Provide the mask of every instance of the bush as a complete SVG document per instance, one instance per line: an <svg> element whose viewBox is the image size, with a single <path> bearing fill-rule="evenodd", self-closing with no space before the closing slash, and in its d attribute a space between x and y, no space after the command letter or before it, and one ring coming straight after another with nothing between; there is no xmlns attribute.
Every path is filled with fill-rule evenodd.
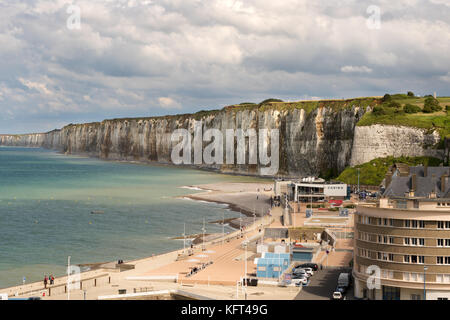
<svg viewBox="0 0 450 320"><path fill-rule="evenodd" d="M385 115L386 113L385 109L381 106L375 106L372 111L374 115L378 116Z"/></svg>
<svg viewBox="0 0 450 320"><path fill-rule="evenodd" d="M428 97L425 99L424 106L424 111L426 106L427 108L427 110L432 110L431 112L441 111L442 109L443 108L439 105L439 101L433 97ZM429 113L428 111L427 113Z"/></svg>
<svg viewBox="0 0 450 320"><path fill-rule="evenodd" d="M422 108L423 113L432 113L434 112L432 108L430 107L432 106L426 105L425 105L423 109Z"/></svg>
<svg viewBox="0 0 450 320"><path fill-rule="evenodd" d="M388 104L387 105L388 107L393 108L401 108L401 104L395 101L393 101Z"/></svg>
<svg viewBox="0 0 450 320"><path fill-rule="evenodd" d="M383 102L388 102L392 100L392 98L390 94L385 94L383 98L382 99Z"/></svg>
<svg viewBox="0 0 450 320"><path fill-rule="evenodd" d="M447 112L450 111L450 105L448 105L447 104L446 109Z"/></svg>
<svg viewBox="0 0 450 320"><path fill-rule="evenodd" d="M408 97L415 97L414 93L412 91L408 91L407 94Z"/></svg>
<svg viewBox="0 0 450 320"><path fill-rule="evenodd" d="M416 113L417 113L421 111L421 108L418 106L410 104L406 104L403 109L404 112L407 113L411 113L409 114Z"/></svg>

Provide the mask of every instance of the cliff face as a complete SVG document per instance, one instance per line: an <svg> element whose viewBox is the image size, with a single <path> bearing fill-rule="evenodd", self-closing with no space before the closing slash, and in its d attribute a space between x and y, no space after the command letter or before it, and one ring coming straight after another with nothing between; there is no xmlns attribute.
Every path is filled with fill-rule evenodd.
<svg viewBox="0 0 450 320"><path fill-rule="evenodd" d="M355 165L367 162L375 158L391 156L397 157L404 156L429 156L444 159L444 150L437 149L433 147L440 142L440 136L437 131L429 132L423 129L400 126L382 125L373 125L369 126L356 126L351 160L350 165Z"/></svg>
<svg viewBox="0 0 450 320"><path fill-rule="evenodd" d="M349 165L367 161L392 152L420 153L427 141L436 141L436 137L411 135L410 143L406 145L400 141L388 148L384 146L385 135L382 128L356 127L356 124L365 112L367 105L353 104L345 108L340 108L319 104L317 108L307 111L301 108L228 108L218 111L187 115L171 116L156 118L105 120L99 123L72 125L48 133L23 135L0 135L0 145L13 146L42 147L70 154L79 154L114 160L129 160L147 162L171 163L171 151L178 142L170 140L172 133L177 129L187 129L193 134L195 121L202 121L204 133L209 128L219 129L225 136L226 129L279 129L279 169L277 175L294 176L337 174ZM196 166L231 173L261 175L262 164L248 164L249 153L247 148L245 164L202 164ZM393 131L387 136L400 138L404 136L406 131ZM399 149L397 145L403 145L404 149ZM204 148L210 142L203 142ZM373 140L374 135L379 138Z"/></svg>

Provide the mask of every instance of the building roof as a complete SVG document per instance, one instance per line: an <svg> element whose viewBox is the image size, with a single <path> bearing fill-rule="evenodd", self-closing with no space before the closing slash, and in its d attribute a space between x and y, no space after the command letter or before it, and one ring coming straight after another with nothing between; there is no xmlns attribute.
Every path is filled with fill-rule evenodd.
<svg viewBox="0 0 450 320"><path fill-rule="evenodd" d="M413 167L409 167L409 171L407 174L404 168L394 171L391 182L386 188L382 196L395 197L404 197L406 192L407 193L414 189L414 197L427 197L430 193L435 192L437 198L450 198L450 181L449 177L450 173L450 167L434 167L417 166ZM443 180L445 185L441 185Z"/></svg>
<svg viewBox="0 0 450 320"><path fill-rule="evenodd" d="M265 228L264 231L264 238L283 239L288 238L289 236L288 231L289 233L288 228Z"/></svg>

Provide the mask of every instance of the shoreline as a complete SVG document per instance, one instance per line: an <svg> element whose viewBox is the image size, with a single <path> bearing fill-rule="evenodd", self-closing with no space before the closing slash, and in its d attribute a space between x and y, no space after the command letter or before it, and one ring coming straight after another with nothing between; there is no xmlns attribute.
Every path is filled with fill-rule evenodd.
<svg viewBox="0 0 450 320"><path fill-rule="evenodd" d="M191 186L181 186L178 188L185 188L193 190L202 191L198 193L175 197L179 199L185 198L194 201L220 204L225 205L224 210L228 209L237 213L241 212L243 215L241 225L247 229L251 229L254 222L260 222L263 217L257 216L255 220L251 211L239 205L239 203L234 203L230 201L225 201L205 199L203 195L210 195L219 196L227 194L240 194L239 187L233 192L227 192L218 188L211 188L210 185L195 185ZM239 218L227 218L225 222L227 226L233 230L224 233L218 233L209 234L209 240L205 239L205 245L219 241L219 242L239 232ZM86 262L73 265L89 269L81 271L81 275L88 275L91 273L97 273L103 270L114 270L110 267L117 261L108 261L104 262ZM171 256L180 253L184 249L176 249L152 254L151 256L146 256L137 258L130 260L124 260L124 264L136 264L142 261L146 261L150 259L161 259L166 256ZM261 183L251 182L220 182L212 185L219 185L227 187L235 185L237 186L248 185L262 185ZM26 285L18 284L14 286L0 288L0 292L6 291L10 291L14 288L26 287L40 284L42 282L38 281L25 284ZM202 234L189 240L196 247L203 244ZM62 275L55 278L60 282L61 278L67 277L66 275ZM171 237L172 240L177 241L181 240L176 237ZM221 224L221 221L207 222L210 223L216 223ZM263 189L263 185L259 188Z"/></svg>

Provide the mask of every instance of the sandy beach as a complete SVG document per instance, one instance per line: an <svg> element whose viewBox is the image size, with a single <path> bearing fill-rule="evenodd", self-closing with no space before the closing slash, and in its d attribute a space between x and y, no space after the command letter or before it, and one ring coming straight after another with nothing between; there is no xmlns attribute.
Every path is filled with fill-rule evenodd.
<svg viewBox="0 0 450 320"><path fill-rule="evenodd" d="M204 190L204 192L197 193L185 196L183 198L188 198L193 200L219 203L228 205L230 209L237 212L241 212L244 216L240 222L239 219L228 219L228 224L234 228L239 228L241 222L243 226L245 226L253 223L254 216L259 217L268 214L271 208L270 201L272 194L273 183L216 183L212 184L194 185L189 187L195 190Z"/></svg>

